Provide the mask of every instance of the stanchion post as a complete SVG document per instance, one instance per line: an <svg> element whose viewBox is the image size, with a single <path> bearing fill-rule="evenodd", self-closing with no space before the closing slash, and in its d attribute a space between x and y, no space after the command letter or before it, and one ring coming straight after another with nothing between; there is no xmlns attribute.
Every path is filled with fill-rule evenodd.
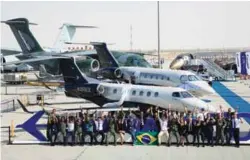
<svg viewBox="0 0 250 160"><path fill-rule="evenodd" d="M15 99L13 99L13 111L17 110L15 108Z"/></svg>
<svg viewBox="0 0 250 160"><path fill-rule="evenodd" d="M8 126L9 136L8 138L9 142L8 144L11 144L11 128L12 127Z"/></svg>

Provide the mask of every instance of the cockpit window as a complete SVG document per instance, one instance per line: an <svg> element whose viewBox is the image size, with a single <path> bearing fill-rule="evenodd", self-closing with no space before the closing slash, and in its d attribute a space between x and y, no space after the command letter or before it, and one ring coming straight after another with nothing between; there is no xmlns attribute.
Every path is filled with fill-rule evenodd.
<svg viewBox="0 0 250 160"><path fill-rule="evenodd" d="M180 77L180 81L183 83L187 81L188 81L188 76L187 75L183 75Z"/></svg>
<svg viewBox="0 0 250 160"><path fill-rule="evenodd" d="M188 75L189 82L190 81L199 81L200 79L200 78L194 75Z"/></svg>
<svg viewBox="0 0 250 160"><path fill-rule="evenodd" d="M136 66L141 67L152 68L152 67L149 62L146 61L145 58L138 53L129 52L125 52L111 51L114 56L118 62L120 66Z"/></svg>
<svg viewBox="0 0 250 160"><path fill-rule="evenodd" d="M189 98L193 97L190 93L186 92L180 92L183 98Z"/></svg>
<svg viewBox="0 0 250 160"><path fill-rule="evenodd" d="M180 93L178 92L173 92L172 96L175 97L180 97Z"/></svg>

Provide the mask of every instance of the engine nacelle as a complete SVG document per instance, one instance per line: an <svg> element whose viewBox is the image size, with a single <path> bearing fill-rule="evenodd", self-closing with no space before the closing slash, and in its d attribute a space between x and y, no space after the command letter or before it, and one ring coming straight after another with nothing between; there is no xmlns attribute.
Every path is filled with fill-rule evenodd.
<svg viewBox="0 0 250 160"><path fill-rule="evenodd" d="M122 72L118 67L114 72L114 74L116 77L117 78L121 78L122 76Z"/></svg>
<svg viewBox="0 0 250 160"><path fill-rule="evenodd" d="M78 66L80 69L81 70L84 72L90 72L88 71L94 72L98 71L100 67L100 65L99 61L98 61L95 59L89 57L83 56L79 57L76 57L76 62Z"/></svg>
<svg viewBox="0 0 250 160"><path fill-rule="evenodd" d="M104 94L105 90L105 87L103 85L99 85L97 88L97 93L102 94L100 95Z"/></svg>
<svg viewBox="0 0 250 160"><path fill-rule="evenodd" d="M118 68L103 68L98 71L98 75L102 76L103 78L110 79L120 79L122 76L122 71Z"/></svg>
<svg viewBox="0 0 250 160"><path fill-rule="evenodd" d="M1 56L1 62L4 63L8 63L18 61L20 60L14 55L9 55L7 56Z"/></svg>
<svg viewBox="0 0 250 160"><path fill-rule="evenodd" d="M12 62L19 61L19 60L15 55L3 56L1 54L1 65L3 65L5 66L2 66L2 70L4 71L8 71L6 72L10 71L13 72L17 70L17 65L13 64L9 65L5 65L4 64Z"/></svg>

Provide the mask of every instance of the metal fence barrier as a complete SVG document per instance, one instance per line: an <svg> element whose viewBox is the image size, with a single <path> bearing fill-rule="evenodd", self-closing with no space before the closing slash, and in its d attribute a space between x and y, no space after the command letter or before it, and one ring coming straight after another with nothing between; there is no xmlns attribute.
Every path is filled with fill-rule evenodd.
<svg viewBox="0 0 250 160"><path fill-rule="evenodd" d="M11 144L11 127L9 126L2 126L1 129L1 144L8 143L6 144Z"/></svg>
<svg viewBox="0 0 250 160"><path fill-rule="evenodd" d="M1 111L2 113L7 112L15 111L16 109L20 108L20 105L16 102L16 98L11 98L13 99L9 99L2 101L1 102Z"/></svg>

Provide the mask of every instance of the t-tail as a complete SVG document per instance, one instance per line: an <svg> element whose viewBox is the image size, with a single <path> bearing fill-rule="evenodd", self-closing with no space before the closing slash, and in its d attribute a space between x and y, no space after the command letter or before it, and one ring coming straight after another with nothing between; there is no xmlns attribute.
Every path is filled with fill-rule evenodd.
<svg viewBox="0 0 250 160"><path fill-rule="evenodd" d="M66 57L68 58L64 58L60 59L60 68L62 72L65 83L65 85L70 85L74 84L75 85L79 85L89 83L98 82L98 80L88 77L83 73L81 72L79 67L78 67L76 63L77 57Z"/></svg>
<svg viewBox="0 0 250 160"><path fill-rule="evenodd" d="M65 23L58 29L62 29L61 30L54 44L53 49L57 49L60 50L64 48L66 42L69 43L71 43L73 38L75 34L76 29L79 28L85 28L89 29L94 28L98 28L94 26L85 26L75 25L67 23Z"/></svg>
<svg viewBox="0 0 250 160"><path fill-rule="evenodd" d="M91 42L91 45L93 45L96 51L102 68L106 68L113 67L119 68L119 65L112 53L108 50L107 45L106 43L100 42Z"/></svg>
<svg viewBox="0 0 250 160"><path fill-rule="evenodd" d="M92 98L94 92L96 92L96 87L100 81L97 80L86 76L84 73L82 73L76 63L76 57L72 57L70 58L61 59L60 62L60 68L62 72L65 84L64 82L64 84L65 92L66 96L71 97L81 98L82 93L85 92L85 95L89 93ZM88 89L86 90L82 90L83 88ZM87 88L85 87L88 86Z"/></svg>
<svg viewBox="0 0 250 160"><path fill-rule="evenodd" d="M5 23L5 24L9 25L15 37L19 44L21 49L24 54L29 54L35 52L42 52L43 50L42 48L31 32L29 28L29 25L36 25L38 24L30 23L29 23L28 19L24 18L15 18L17 19L13 19L5 21L1 21L1 23Z"/></svg>

